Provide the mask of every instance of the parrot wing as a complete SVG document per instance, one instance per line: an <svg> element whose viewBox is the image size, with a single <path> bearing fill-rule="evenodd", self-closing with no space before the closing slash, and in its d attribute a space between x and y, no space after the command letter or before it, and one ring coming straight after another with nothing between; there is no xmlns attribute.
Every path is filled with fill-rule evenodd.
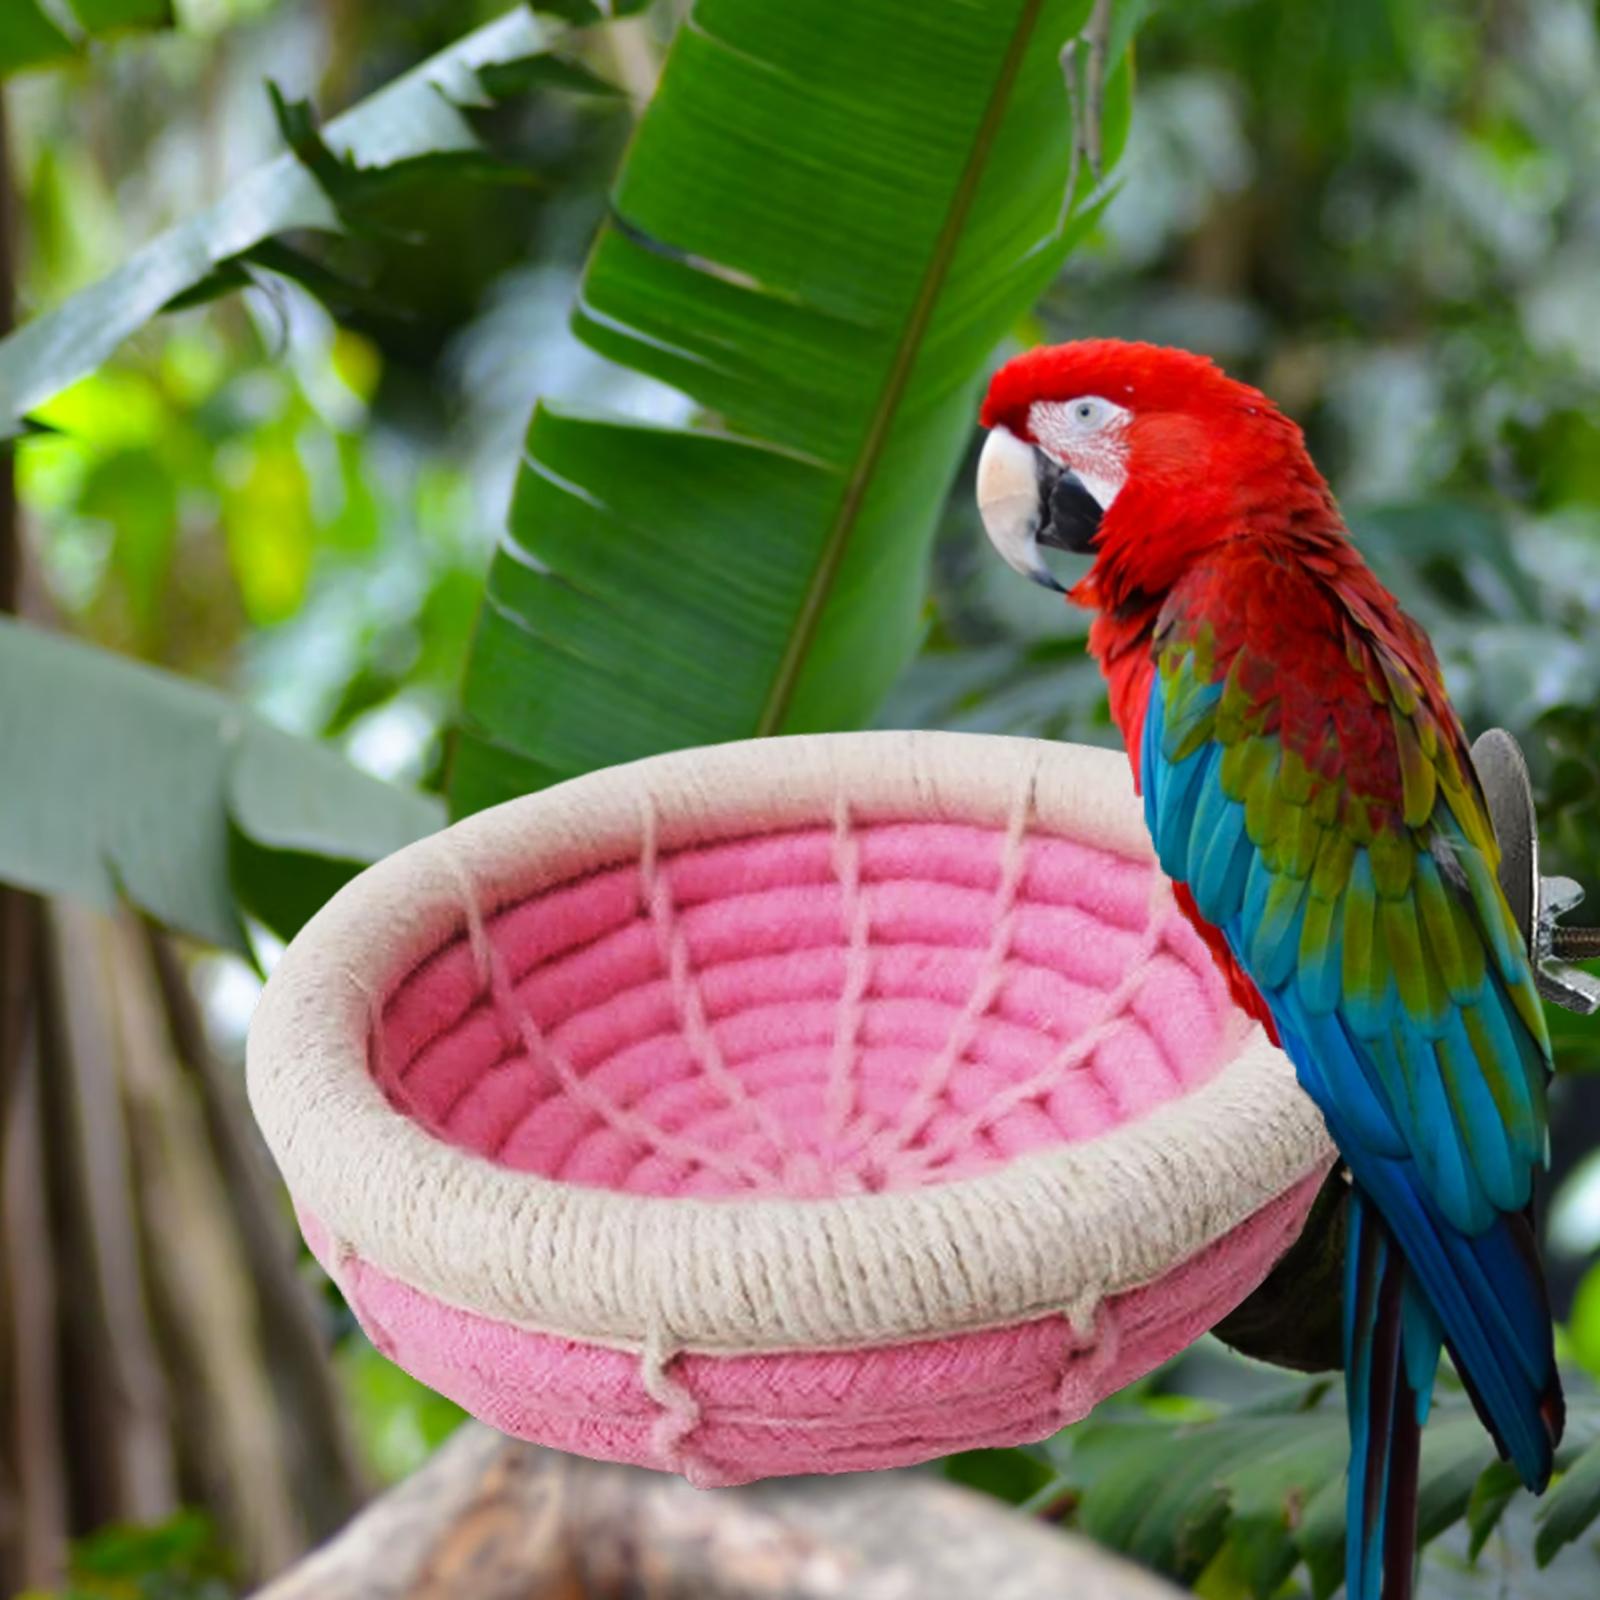
<svg viewBox="0 0 1600 1600"><path fill-rule="evenodd" d="M1154 637L1155 663L1138 758L1148 824L1164 871L1183 884L1259 992L1306 1089L1419 1281L1490 1427L1530 1480L1548 1476L1552 1415L1559 1406L1547 1305L1525 1218L1535 1168L1547 1162L1545 1095L1551 1052L1530 963L1496 877L1498 849L1465 744L1425 639L1361 567L1353 589L1241 542L1193 569L1166 601ZM1417 1338L1417 1391L1431 1392L1431 1357Z"/></svg>

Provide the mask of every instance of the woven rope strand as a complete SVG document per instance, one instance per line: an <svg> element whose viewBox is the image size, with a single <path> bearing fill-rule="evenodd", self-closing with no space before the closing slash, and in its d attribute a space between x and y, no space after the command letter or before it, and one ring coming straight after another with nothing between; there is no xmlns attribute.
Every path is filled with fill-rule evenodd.
<svg viewBox="0 0 1600 1600"><path fill-rule="evenodd" d="M520 1040L529 1062L549 1069L569 1096L579 1101L625 1138L660 1153L708 1166L758 1189L770 1181L770 1174L748 1162L728 1156L710 1146L677 1137L646 1118L635 1115L595 1089L549 1041L525 1007L519 1004L500 954L488 936L474 887L464 867L452 854L446 856L457 883L467 921L468 937L478 975L502 1022Z"/></svg>
<svg viewBox="0 0 1600 1600"><path fill-rule="evenodd" d="M642 904L656 934L658 949L668 978L682 1034L705 1075L732 1109L739 1110L779 1153L786 1149L789 1138L770 1108L751 1096L741 1079L728 1066L707 1015L704 999L666 873L659 869L657 812L647 793L641 797L640 891ZM756 1161L749 1164L763 1176L753 1187L768 1192L782 1189L782 1174Z"/></svg>
<svg viewBox="0 0 1600 1600"><path fill-rule="evenodd" d="M1128 980L1136 972L1144 973L1147 979L1156 957L1165 948L1181 955L1182 945L1169 936L1183 934L1190 927L1171 896L1166 880L1159 874L1152 878L1149 894L1146 930L1139 949L1120 988L1128 988ZM1180 1093L1182 1081L1154 1029L1141 1028ZM1115 1103L1118 1093L1117 1082L1108 1080L1098 1053L1092 1060L1090 1069L1096 1081ZM1136 991L1123 998L1116 1021L1127 1017L1138 995ZM1210 955L1201 951L1198 959L1210 970Z"/></svg>
<svg viewBox="0 0 1600 1600"><path fill-rule="evenodd" d="M369 1072L375 1082L388 1084L390 1096L395 1105L407 1115L414 1115L415 1109L411 1096L406 1090L404 1069L397 1073L391 1071L389 1066L388 1033L383 1005L378 995L365 985L357 984L364 1000L367 1017L365 1040Z"/></svg>
<svg viewBox="0 0 1600 1600"><path fill-rule="evenodd" d="M1108 1375L1115 1370L1121 1354L1121 1326L1118 1317L1108 1314L1102 1302L1090 1309L1079 1308L1066 1314L1071 1334L1067 1342L1055 1398L1058 1424L1064 1426L1085 1416L1103 1395Z"/></svg>
<svg viewBox="0 0 1600 1600"><path fill-rule="evenodd" d="M867 897L862 893L860 844L854 828L847 795L841 789L835 800L831 863L841 891L841 909L846 940L845 972L827 1075L825 1122L829 1140L837 1140L845 1130L859 1093L857 1044L864 1008L864 999L871 975L871 917Z"/></svg>
<svg viewBox="0 0 1600 1600"><path fill-rule="evenodd" d="M1037 767L1033 768L1017 791L1001 844L993 926L980 968L958 1021L938 1054L930 1061L902 1112L887 1148L874 1149L870 1155L884 1165L886 1180L899 1183L920 1165L910 1147L926 1125L983 1020L993 1006L1004 980L1018 913L1018 897L1026 866L1026 838L1033 816ZM903 1164L898 1158L908 1155L913 1159Z"/></svg>
<svg viewBox="0 0 1600 1600"><path fill-rule="evenodd" d="M652 1329L640 1353L640 1376L645 1391L660 1409L651 1431L652 1448L662 1465L695 1483L700 1476L688 1442L701 1423L701 1407L692 1390L670 1370L680 1357L679 1347L658 1328Z"/></svg>
<svg viewBox="0 0 1600 1600"><path fill-rule="evenodd" d="M1105 994L1093 1023L1067 1043L1042 1070L996 1093L989 1101L952 1125L920 1151L915 1176L920 1177L1018 1105L1052 1087L1066 1073L1086 1060L1123 1022L1130 1003L1148 981L1147 966L1166 941L1169 928L1174 927L1177 913L1166 911L1153 914L1137 950L1132 954L1123 978ZM1165 883L1158 882L1152 900L1166 900Z"/></svg>

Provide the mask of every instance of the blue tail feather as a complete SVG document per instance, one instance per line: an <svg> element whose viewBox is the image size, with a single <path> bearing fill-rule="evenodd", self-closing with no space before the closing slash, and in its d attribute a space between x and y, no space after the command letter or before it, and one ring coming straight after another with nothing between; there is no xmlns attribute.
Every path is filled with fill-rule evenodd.
<svg viewBox="0 0 1600 1600"><path fill-rule="evenodd" d="M1547 1300L1535 1253L1519 1235L1528 1233L1527 1219L1520 1214L1505 1215L1481 1235L1467 1237L1444 1221L1428 1199L1412 1163L1359 1157L1351 1164L1355 1180L1385 1219L1441 1329L1443 1337L1485 1423L1526 1484L1537 1492L1547 1483L1562 1419L1559 1379L1555 1366Z"/></svg>
<svg viewBox="0 0 1600 1600"><path fill-rule="evenodd" d="M1272 997L1282 1041L1371 1207L1380 1214L1409 1267L1416 1289L1425 1297L1484 1423L1530 1489L1546 1485L1564 1420L1547 1297L1528 1219L1520 1211L1487 1217L1481 1231L1467 1234L1445 1218L1414 1158L1378 1144L1383 1123L1365 1090L1364 1073L1339 1031L1337 1017L1307 1017L1291 984ZM1336 1071L1340 1092L1335 1096L1323 1066Z"/></svg>
<svg viewBox="0 0 1600 1600"><path fill-rule="evenodd" d="M1344 1327L1347 1397L1351 1444L1346 1523L1346 1584L1348 1600L1410 1600L1414 1577L1420 1432L1431 1394L1440 1345L1409 1284L1405 1263L1369 1201L1355 1188L1349 1204Z"/></svg>

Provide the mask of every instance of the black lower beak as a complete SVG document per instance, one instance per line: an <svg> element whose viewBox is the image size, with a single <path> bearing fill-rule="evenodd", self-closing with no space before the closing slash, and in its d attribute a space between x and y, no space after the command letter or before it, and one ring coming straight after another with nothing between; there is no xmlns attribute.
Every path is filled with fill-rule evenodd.
<svg viewBox="0 0 1600 1600"><path fill-rule="evenodd" d="M1075 553L1090 552L1103 519L1103 508L1074 471L1061 466L1041 450L1036 455L1040 502L1037 541L1040 545Z"/></svg>

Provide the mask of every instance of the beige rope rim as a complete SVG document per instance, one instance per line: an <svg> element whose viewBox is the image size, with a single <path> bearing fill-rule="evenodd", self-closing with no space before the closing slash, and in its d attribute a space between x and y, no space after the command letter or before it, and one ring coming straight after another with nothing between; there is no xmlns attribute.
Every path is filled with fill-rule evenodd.
<svg viewBox="0 0 1600 1600"><path fill-rule="evenodd" d="M999 1170L926 1188L822 1199L694 1199L624 1195L507 1169L434 1138L389 1105L367 1070L367 1035L389 985L469 925L469 896L481 916L584 871L638 857L643 816L650 813L663 850L775 827L830 822L841 792L860 821L913 817L1005 825L1021 790L1030 790L1035 826L1147 862L1153 855L1124 757L1102 749L992 736L923 731L785 737L676 752L590 775L489 810L393 854L344 887L297 937L268 982L249 1033L248 1082L252 1106L296 1201L324 1225L339 1249L444 1302L537 1331L634 1350L667 1339L676 1349L721 1352L840 1348L973 1331L1061 1311L1083 1327L1102 1298L1156 1280L1329 1161L1333 1149L1288 1060L1252 1025L1234 1057L1205 1085L1093 1140L1025 1155Z"/></svg>

